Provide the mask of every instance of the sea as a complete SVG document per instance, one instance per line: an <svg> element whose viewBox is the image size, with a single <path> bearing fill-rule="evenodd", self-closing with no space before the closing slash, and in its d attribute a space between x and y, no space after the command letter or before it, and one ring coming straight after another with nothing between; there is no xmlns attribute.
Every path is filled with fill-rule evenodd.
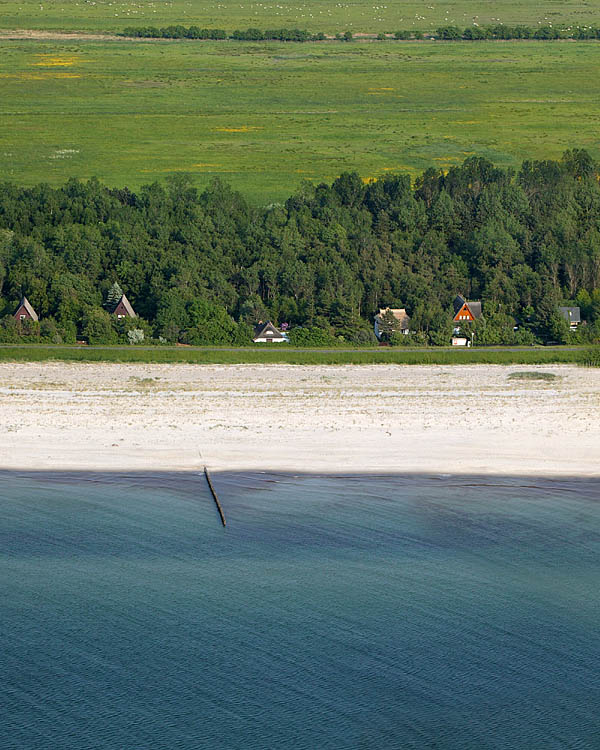
<svg viewBox="0 0 600 750"><path fill-rule="evenodd" d="M0 748L32 750L243 750L266 749L596 750L600 749L600 480L436 475L300 475L265 473L220 473L212 476L228 522L223 528L202 473L167 474L20 473L0 472Z"/></svg>

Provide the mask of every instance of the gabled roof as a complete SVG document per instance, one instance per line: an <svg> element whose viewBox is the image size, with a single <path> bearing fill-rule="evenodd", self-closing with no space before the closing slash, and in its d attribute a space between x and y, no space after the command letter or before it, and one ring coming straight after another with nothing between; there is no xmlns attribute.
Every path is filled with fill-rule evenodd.
<svg viewBox="0 0 600 750"><path fill-rule="evenodd" d="M17 312L23 306L27 312L34 321L38 321L38 316L34 309L24 295L19 305Z"/></svg>
<svg viewBox="0 0 600 750"><path fill-rule="evenodd" d="M254 339L261 338L280 338L285 339L285 337L275 326L270 320L265 323L260 323L255 327L254 332Z"/></svg>
<svg viewBox="0 0 600 750"><path fill-rule="evenodd" d="M127 298L125 294L123 294L117 303L115 307L115 312L121 303L125 309L130 317L136 317L136 314Z"/></svg>
<svg viewBox="0 0 600 750"><path fill-rule="evenodd" d="M457 295L453 302L454 314L455 316L466 304L472 315L476 320L482 316L482 304L480 300L467 300L461 295Z"/></svg>
<svg viewBox="0 0 600 750"><path fill-rule="evenodd" d="M581 323L580 311L580 307L559 307L558 310L561 315L569 322L574 323Z"/></svg>
<svg viewBox="0 0 600 750"><path fill-rule="evenodd" d="M406 309L402 308L394 309L388 307L386 308L381 308L376 318L382 319L386 313L391 312L395 319L399 321L403 329L407 329L410 324L410 318L406 312Z"/></svg>

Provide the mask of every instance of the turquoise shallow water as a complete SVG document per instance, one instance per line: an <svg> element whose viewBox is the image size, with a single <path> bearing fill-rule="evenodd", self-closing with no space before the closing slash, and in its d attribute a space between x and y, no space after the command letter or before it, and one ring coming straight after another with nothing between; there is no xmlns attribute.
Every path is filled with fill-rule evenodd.
<svg viewBox="0 0 600 750"><path fill-rule="evenodd" d="M2 647L0 654L1 747L6 748L99 749L398 748L449 750L600 748L600 482L442 477L297 477L277 475L217 475L213 477L227 514L227 530L221 527L202 477L194 475L64 475L0 474L0 567Z"/></svg>

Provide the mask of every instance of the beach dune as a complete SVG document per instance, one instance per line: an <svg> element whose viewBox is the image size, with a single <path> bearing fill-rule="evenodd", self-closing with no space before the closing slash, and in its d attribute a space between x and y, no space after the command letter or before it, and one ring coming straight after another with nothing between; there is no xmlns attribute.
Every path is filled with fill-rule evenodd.
<svg viewBox="0 0 600 750"><path fill-rule="evenodd" d="M133 471L162 470L233 470L311 472L428 473L599 476L600 440L600 371L569 366L332 366L248 365L226 366L51 363L0 363L0 469ZM550 373L554 379L515 379L513 373Z"/></svg>

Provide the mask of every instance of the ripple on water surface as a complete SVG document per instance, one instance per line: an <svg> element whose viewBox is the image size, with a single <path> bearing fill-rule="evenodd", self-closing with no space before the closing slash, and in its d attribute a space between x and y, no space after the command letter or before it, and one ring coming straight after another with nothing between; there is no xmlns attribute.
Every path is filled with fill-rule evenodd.
<svg viewBox="0 0 600 750"><path fill-rule="evenodd" d="M226 474L213 477L227 514L228 528L221 528L202 475L2 474L0 480L3 519L0 529L3 647L1 654L4 747L22 748L184 748L336 748L432 748L450 750L600 748L599 671L600 482L442 477L295 476L260 474Z"/></svg>

